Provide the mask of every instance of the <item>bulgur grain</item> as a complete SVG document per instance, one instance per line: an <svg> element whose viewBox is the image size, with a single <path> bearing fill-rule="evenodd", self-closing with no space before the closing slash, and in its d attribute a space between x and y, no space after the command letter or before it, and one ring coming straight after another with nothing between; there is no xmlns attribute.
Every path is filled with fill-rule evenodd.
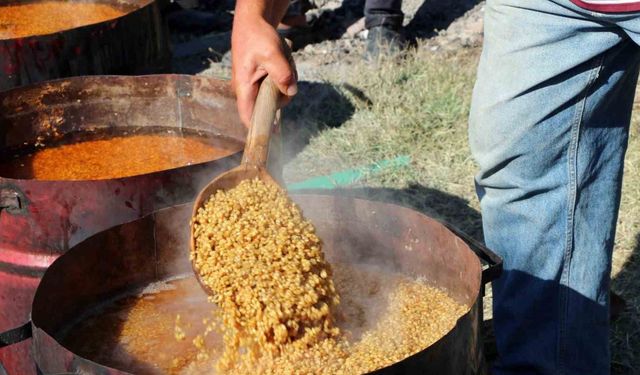
<svg viewBox="0 0 640 375"><path fill-rule="evenodd" d="M213 300L220 308L225 347L224 353L218 364L218 370L227 370L242 362L249 367L263 357L274 358L280 356L285 349L304 350L327 338L337 337L340 331L333 323L332 309L340 302L331 277L331 268L324 258L320 242L311 223L303 218L301 211L278 186L254 179L243 181L236 187L227 191L217 191L198 211L193 223L196 250L191 253L191 259L202 281L213 293Z"/></svg>
<svg viewBox="0 0 640 375"><path fill-rule="evenodd" d="M468 312L469 307L458 304L444 292L426 284L425 280L408 277L385 267L334 263L333 278L342 300L334 312L335 323L341 330L340 337L323 340L304 350L286 347L280 356L273 358L263 357L254 364L242 363L227 371L217 372L213 368L221 356L224 348L220 326L207 333L208 326L212 321L220 324L219 309L209 302L193 277L160 283L154 289L153 299L136 296L118 301L74 327L63 341L64 345L78 355L104 365L140 375L165 374L169 375L256 374L362 374L390 365L426 348L452 329L459 317ZM179 326L186 333L186 339L179 341L173 337L176 314L180 314ZM191 341L199 335L203 336L206 348L198 349ZM209 319L204 324L203 317Z"/></svg>

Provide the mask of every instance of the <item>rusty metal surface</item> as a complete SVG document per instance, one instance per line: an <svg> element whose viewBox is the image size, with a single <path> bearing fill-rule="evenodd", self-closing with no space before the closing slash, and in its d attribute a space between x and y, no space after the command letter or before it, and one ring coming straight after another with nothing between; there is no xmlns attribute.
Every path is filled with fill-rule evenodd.
<svg viewBox="0 0 640 375"><path fill-rule="evenodd" d="M0 90L53 79L73 76L105 74L146 74L166 71L170 61L168 31L157 0L109 0L96 2L112 4L126 10L126 14L115 19L50 34L11 39L0 40ZM0 0L0 5L15 2L14 0Z"/></svg>
<svg viewBox="0 0 640 375"><path fill-rule="evenodd" d="M0 93L0 149L10 149L39 138L45 144L65 134L76 131L125 128L131 129L160 126L177 130L188 129L226 137L238 143L240 149L246 130L240 123L235 108L235 100L226 82L202 78L176 75L133 77L112 76L106 77L81 77L49 82ZM109 180L79 181L56 181L22 180L0 177L0 199L9 206L0 213L0 225L6 230L0 231L0 244L7 243L17 249L30 249L47 254L63 252L88 235L122 222L122 218L96 218L96 212L107 210L122 211L129 220L138 218L156 209L188 201L209 178L237 163L238 155L213 162L143 175Z"/></svg>
<svg viewBox="0 0 640 375"><path fill-rule="evenodd" d="M469 307L469 312L459 319L455 328L435 344L419 353L389 367L375 372L377 374L449 374L462 375L481 374L483 366L482 349L480 343L479 322L481 311L481 266L479 260L466 243L437 221L413 210L399 206L347 197L302 194L292 196L315 226L324 243L324 247L328 260L353 263L383 262L391 269L413 276L426 277L433 285L446 289L453 298ZM175 275L188 274L191 270L188 257L189 219L192 206L188 204L162 210L142 219L116 227L85 240L56 261L46 273L34 299L32 316L37 364L43 375L82 370L85 374L127 374L125 372L105 367L71 353L55 340L61 329L89 307L125 291Z"/></svg>
<svg viewBox="0 0 640 375"><path fill-rule="evenodd" d="M211 162L148 174L117 179L88 181L54 181L20 180L0 177L0 202L5 208L0 211L0 332L16 327L27 321L33 294L44 271L58 256L85 238L109 227L140 218L158 209L191 201L206 182L222 172L239 164L240 157L239 153ZM41 137L44 143L71 131L107 128L161 126L170 128L203 131L226 136L241 143L246 130L237 117L233 96L226 82L203 78L175 75L138 77L81 77L48 82L15 89L0 93L0 149L9 149ZM26 375L34 372L27 358L29 345L20 344L0 350L0 361L11 375Z"/></svg>
<svg viewBox="0 0 640 375"><path fill-rule="evenodd" d="M150 75L134 77L123 76L79 77L51 81L6 91L0 93L0 142L4 147L19 146L25 142L40 138L45 142L55 140L57 136L76 130L87 130L125 126L130 127L169 126L177 128L182 127L222 134L243 142L246 134L244 127L238 127L238 118L235 108L235 99L226 81L183 75Z"/></svg>

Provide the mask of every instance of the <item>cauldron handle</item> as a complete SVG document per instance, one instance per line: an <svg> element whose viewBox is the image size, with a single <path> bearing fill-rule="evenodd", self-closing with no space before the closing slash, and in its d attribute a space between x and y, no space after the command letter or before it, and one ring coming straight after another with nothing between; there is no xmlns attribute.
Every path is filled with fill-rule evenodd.
<svg viewBox="0 0 640 375"><path fill-rule="evenodd" d="M483 269L482 274L482 284L484 285L498 278L502 272L503 263L502 258L483 244L469 236L468 235L452 225L447 223L443 223L448 229L465 242L474 253L483 261L488 264L487 268Z"/></svg>
<svg viewBox="0 0 640 375"><path fill-rule="evenodd" d="M28 339L32 337L32 328L31 321L28 322L18 327L0 333L0 348L1 348L21 342Z"/></svg>

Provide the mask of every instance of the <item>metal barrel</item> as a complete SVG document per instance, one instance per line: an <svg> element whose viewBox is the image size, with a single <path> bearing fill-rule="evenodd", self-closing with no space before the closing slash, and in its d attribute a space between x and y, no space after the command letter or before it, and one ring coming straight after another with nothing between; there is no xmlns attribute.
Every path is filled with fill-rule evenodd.
<svg viewBox="0 0 640 375"><path fill-rule="evenodd" d="M162 16L160 0L108 0L92 2L117 6L124 11L123 15L115 19L43 35L37 35L7 39L0 39L0 90L57 78L86 75L111 74L139 74L158 73L166 71L170 63L170 55L168 29ZM13 0L0 0L0 6L17 3ZM78 2L86 1L70 0Z"/></svg>

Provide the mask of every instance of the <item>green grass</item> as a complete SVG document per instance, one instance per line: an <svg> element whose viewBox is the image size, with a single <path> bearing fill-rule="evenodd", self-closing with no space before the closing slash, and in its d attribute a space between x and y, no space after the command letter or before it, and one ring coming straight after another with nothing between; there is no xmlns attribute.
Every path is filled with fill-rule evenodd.
<svg viewBox="0 0 640 375"><path fill-rule="evenodd" d="M478 54L478 50L466 50L447 55L435 54L420 49L399 64L385 63L375 68L360 63L334 73L329 66L322 77L322 82L313 84L307 91L302 89L285 117L285 136L289 143L286 154L291 159L285 169L285 177L289 182L369 164L401 155L410 155L411 165L367 176L353 188L356 193L399 202L444 218L477 238L481 238L480 216L473 186L473 177L476 168L470 156L467 141L467 117ZM626 164L626 173L614 255L613 288L626 298L630 306L612 330L613 374L640 373L640 249L638 243L640 224L640 143L635 129L632 133ZM640 116L635 114L633 121L637 128ZM358 87L362 93L355 92L351 87Z"/></svg>

